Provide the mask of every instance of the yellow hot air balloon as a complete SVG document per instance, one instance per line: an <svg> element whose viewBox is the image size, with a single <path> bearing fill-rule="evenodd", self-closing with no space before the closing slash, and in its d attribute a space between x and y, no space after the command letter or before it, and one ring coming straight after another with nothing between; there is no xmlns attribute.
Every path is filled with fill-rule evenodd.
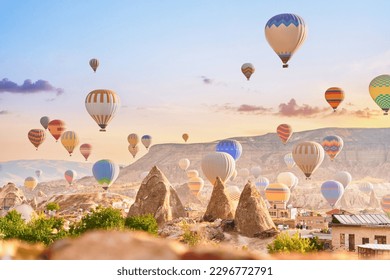
<svg viewBox="0 0 390 280"><path fill-rule="evenodd" d="M38 182L38 180L34 177L27 177L24 182L24 187L28 188L28 189L32 190L37 186Z"/></svg>
<svg viewBox="0 0 390 280"><path fill-rule="evenodd" d="M89 64L91 68L92 68L95 73L99 65L99 60L95 58L91 58L93 59L90 59Z"/></svg>
<svg viewBox="0 0 390 280"><path fill-rule="evenodd" d="M307 32L306 26L302 18L298 15L285 13L286 14L280 14L273 17L266 23L265 30L265 35L268 42L272 48L283 62L283 69L288 67L287 61L288 62L292 56L303 43L305 40Z"/></svg>
<svg viewBox="0 0 390 280"><path fill-rule="evenodd" d="M289 172L282 172L278 174L277 178L277 182L283 184L287 185L290 189L292 188L296 181L296 177L293 173Z"/></svg>
<svg viewBox="0 0 390 280"><path fill-rule="evenodd" d="M325 152L322 146L318 143L311 141L305 141L295 145L292 152L293 158L296 164L302 171L308 179L315 171L321 164L324 159Z"/></svg>
<svg viewBox="0 0 390 280"><path fill-rule="evenodd" d="M66 131L62 134L61 138L61 142L64 147L68 152L70 156L71 156L75 148L79 143L79 140L77 134L73 131Z"/></svg>
<svg viewBox="0 0 390 280"><path fill-rule="evenodd" d="M129 134L127 139L130 145L133 147L137 146L137 145L139 142L139 138L137 134L133 133L132 133L130 134Z"/></svg>
<svg viewBox="0 0 390 280"><path fill-rule="evenodd" d="M114 91L105 89L97 89L99 90L94 90L89 93L86 98L85 103L86 108L88 112L100 127L100 131L105 131L108 124L113 118L116 114L120 106L120 100L118 95Z"/></svg>
<svg viewBox="0 0 390 280"><path fill-rule="evenodd" d="M134 147L130 144L128 147L129 152L132 154L133 158L135 158L137 153L139 152L139 148L138 146L134 146Z"/></svg>
<svg viewBox="0 0 390 280"><path fill-rule="evenodd" d="M255 71L255 66L254 68L253 64L249 63L245 63L241 66L241 70L243 74L244 74L248 81L249 81L251 76Z"/></svg>
<svg viewBox="0 0 390 280"><path fill-rule="evenodd" d="M185 132L182 136L183 139L186 143L189 138L189 135L186 133Z"/></svg>
<svg viewBox="0 0 390 280"><path fill-rule="evenodd" d="M198 177L193 177L191 178L190 178L187 184L190 189L192 194L195 196L197 196L199 192L202 188L204 185L204 180L202 178Z"/></svg>
<svg viewBox="0 0 390 280"><path fill-rule="evenodd" d="M269 184L265 189L265 195L267 200L271 202L275 202L278 201L282 202L286 202L289 200L291 192L289 188L289 187L284 184L280 183L272 183L274 184Z"/></svg>
<svg viewBox="0 0 390 280"><path fill-rule="evenodd" d="M370 83L369 87L369 91L372 98L380 108L384 111L384 115L388 115L388 112L390 108L390 75L380 75L372 80Z"/></svg>
<svg viewBox="0 0 390 280"><path fill-rule="evenodd" d="M235 169L235 161L231 155L227 153L223 152L213 152L203 157L201 163L201 167L203 172L212 185L214 186L217 177L220 177L221 181L225 183L229 179L233 173Z"/></svg>
<svg viewBox="0 0 390 280"><path fill-rule="evenodd" d="M191 169L193 170L188 170L186 173L188 178L198 177L199 176L199 172L197 170Z"/></svg>

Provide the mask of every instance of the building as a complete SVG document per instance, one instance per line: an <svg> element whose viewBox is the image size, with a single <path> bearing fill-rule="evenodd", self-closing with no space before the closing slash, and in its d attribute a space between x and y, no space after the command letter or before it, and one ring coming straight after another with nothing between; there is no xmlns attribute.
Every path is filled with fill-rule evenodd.
<svg viewBox="0 0 390 280"><path fill-rule="evenodd" d="M332 245L333 249L338 250L356 251L357 246L367 244L390 244L390 220L388 216L384 214L364 214L362 215L333 215L331 226L332 228Z"/></svg>
<svg viewBox="0 0 390 280"><path fill-rule="evenodd" d="M270 202L270 206L268 210L270 215L272 219L295 219L295 218L297 214L297 209L292 207L288 207L286 206L286 202L272 201L274 202Z"/></svg>
<svg viewBox="0 0 390 280"><path fill-rule="evenodd" d="M365 244L363 245L358 245L358 258L361 259L390 259L390 245L388 244Z"/></svg>
<svg viewBox="0 0 390 280"><path fill-rule="evenodd" d="M308 229L327 229L328 227L328 223L325 217L313 211L309 211L304 209L301 209L295 218L295 227L298 227Z"/></svg>

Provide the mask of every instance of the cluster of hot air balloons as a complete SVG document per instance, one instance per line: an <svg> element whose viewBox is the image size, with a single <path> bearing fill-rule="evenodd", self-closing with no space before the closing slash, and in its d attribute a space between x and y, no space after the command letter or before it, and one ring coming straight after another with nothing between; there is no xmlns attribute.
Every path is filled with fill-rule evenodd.
<svg viewBox="0 0 390 280"><path fill-rule="evenodd" d="M131 155L132 155L134 159L139 151L139 147L138 145L140 141L138 134L132 133L128 135L127 139L129 144L128 149ZM143 135L141 138L141 142L147 150L148 150L152 142L152 137L149 135Z"/></svg>

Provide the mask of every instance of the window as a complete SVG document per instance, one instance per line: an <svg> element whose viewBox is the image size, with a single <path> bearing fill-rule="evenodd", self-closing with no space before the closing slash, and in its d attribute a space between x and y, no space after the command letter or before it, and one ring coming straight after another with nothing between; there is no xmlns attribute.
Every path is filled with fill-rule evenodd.
<svg viewBox="0 0 390 280"><path fill-rule="evenodd" d="M368 244L369 242L369 238L362 238L362 242L363 246L364 244Z"/></svg>
<svg viewBox="0 0 390 280"><path fill-rule="evenodd" d="M386 236L383 236L375 235L374 239L377 240L377 244L386 244Z"/></svg>
<svg viewBox="0 0 390 280"><path fill-rule="evenodd" d="M341 233L343 234L340 234L340 245L343 246L345 245L345 234Z"/></svg>

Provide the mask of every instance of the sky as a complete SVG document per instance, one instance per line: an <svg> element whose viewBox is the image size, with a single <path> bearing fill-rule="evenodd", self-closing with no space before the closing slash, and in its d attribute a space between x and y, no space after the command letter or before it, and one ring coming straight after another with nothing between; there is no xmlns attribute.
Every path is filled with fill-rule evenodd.
<svg viewBox="0 0 390 280"><path fill-rule="evenodd" d="M231 137L263 135L275 131L278 124L287 123L296 131L328 127L387 127L390 116L384 116L369 95L368 86L373 77L390 73L389 1L228 1L224 0L152 1L68 1L30 0L23 1L1 0L0 51L0 161L32 159L84 160L78 149L70 159L64 147L49 134L37 152L27 137L28 130L41 127L39 121L42 116L64 120L68 129L78 133L80 143L91 143L94 148L90 161L108 158L124 165L134 162L127 148L127 135L131 133L153 136L153 144L166 143L183 143L182 134L189 133L189 143L208 142ZM303 17L308 29L307 39L289 62L289 68L283 70L281 61L268 44L264 34L264 26L271 17L281 13L293 13ZM90 91L101 88L114 90L121 98L121 107L104 134L86 111L84 101ZM342 88L346 98L334 114L324 98L326 89L335 86ZM251 62L257 69L248 82L241 72L241 64ZM101 64L95 74L88 63L91 58L98 58ZM137 159L147 152L141 144Z"/></svg>

